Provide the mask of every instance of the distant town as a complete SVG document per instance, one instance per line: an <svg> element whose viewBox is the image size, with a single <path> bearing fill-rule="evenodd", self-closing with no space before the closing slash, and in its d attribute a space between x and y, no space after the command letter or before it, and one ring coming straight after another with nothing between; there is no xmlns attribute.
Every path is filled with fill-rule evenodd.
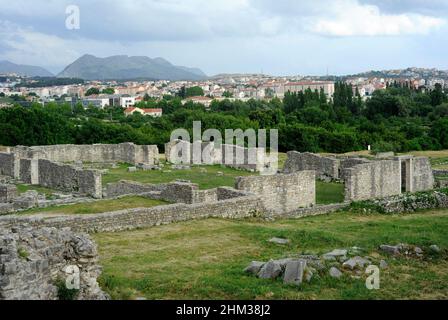
<svg viewBox="0 0 448 320"><path fill-rule="evenodd" d="M286 92L321 91L330 101L335 91L335 81L341 81L352 86L354 95L359 95L364 100L369 99L375 91L386 89L389 84L397 84L418 90L432 90L438 83L443 89L448 87L448 72L431 69L409 68L404 70L373 71L351 76L335 77L327 76L319 77L303 76L287 77L256 74L224 74L198 81L140 80L129 81L123 80L117 80L97 81L67 78L39 77L30 77L13 73L0 74L0 108L10 107L16 104L26 106L36 103L46 104L52 102L74 104L80 103L85 107L91 106L103 109L109 106L126 108L125 114L129 115L138 112L142 114L157 117L163 114L162 109L148 109L135 107L139 102L149 99L159 100L164 98L177 97L182 98L182 104L189 101L202 104L208 109L213 100L221 101L225 99L247 101L251 99L260 100L269 100L275 98L283 99Z"/></svg>

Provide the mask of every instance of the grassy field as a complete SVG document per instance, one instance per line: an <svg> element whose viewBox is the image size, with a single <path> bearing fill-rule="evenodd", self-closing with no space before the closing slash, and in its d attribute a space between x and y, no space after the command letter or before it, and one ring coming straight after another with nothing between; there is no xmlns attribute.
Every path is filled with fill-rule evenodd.
<svg viewBox="0 0 448 320"><path fill-rule="evenodd" d="M322 205L327 204L340 203L344 201L344 184L340 183L328 183L320 181L316 181L316 203Z"/></svg>
<svg viewBox="0 0 448 320"><path fill-rule="evenodd" d="M38 213L55 214L90 214L101 213L120 210L127 209L145 207L151 207L168 204L167 202L156 200L152 200L147 198L136 196L132 196L119 199L109 200L102 200L89 203L85 203L72 205L33 209L23 212L23 214L34 214Z"/></svg>
<svg viewBox="0 0 448 320"><path fill-rule="evenodd" d="M108 174L103 175L103 184L112 183L122 180L129 180L144 183L150 183L154 184L167 183L177 180L187 180L192 182L198 184L200 189L210 189L222 186L235 186L235 178L239 176L246 176L255 174L250 172L237 170L230 168L223 167L218 165L214 166L192 166L191 170L174 170L169 166L165 166L164 171L138 171L133 173L127 172L128 165L121 165L116 169L110 169Z"/></svg>
<svg viewBox="0 0 448 320"><path fill-rule="evenodd" d="M374 214L366 215L345 212L326 216L313 217L296 220L280 220L272 223L256 220L230 221L214 219L188 222L127 232L99 234L93 235L99 246L101 264L104 268L100 284L116 299L133 299L139 297L150 299L448 299L448 264L446 252L430 261L400 258L395 259L378 254L377 247L386 243L394 244L403 242L426 247L436 243L442 248L448 248L448 210L423 212L418 214L390 216ZM360 246L369 254L377 259L386 258L390 268L381 271L381 289L373 291L367 290L363 280L345 276L338 280L331 278L325 273L299 288L284 285L280 280L263 280L244 274L242 270L253 260L265 261L301 253L324 253L334 249ZM273 236L289 238L292 243L287 246L279 246L266 241Z"/></svg>

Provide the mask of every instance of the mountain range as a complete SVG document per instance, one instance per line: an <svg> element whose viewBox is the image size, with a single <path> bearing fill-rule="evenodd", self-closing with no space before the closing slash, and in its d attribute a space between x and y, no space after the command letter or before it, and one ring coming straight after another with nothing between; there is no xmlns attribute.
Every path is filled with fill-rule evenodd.
<svg viewBox="0 0 448 320"><path fill-rule="evenodd" d="M7 61L0 61L0 74L6 74L13 73L17 74L21 76L40 77L49 77L54 76L52 73L45 69L41 67L28 65L23 65L17 64Z"/></svg>
<svg viewBox="0 0 448 320"><path fill-rule="evenodd" d="M140 56L128 56L124 55L101 58L90 55L84 55L65 68L62 72L58 74L58 77L71 78L79 78L87 80L125 80L140 79L163 80L201 80L207 78L207 75L203 73L200 69L173 65L168 61L162 58L156 58L152 59L148 57Z"/></svg>

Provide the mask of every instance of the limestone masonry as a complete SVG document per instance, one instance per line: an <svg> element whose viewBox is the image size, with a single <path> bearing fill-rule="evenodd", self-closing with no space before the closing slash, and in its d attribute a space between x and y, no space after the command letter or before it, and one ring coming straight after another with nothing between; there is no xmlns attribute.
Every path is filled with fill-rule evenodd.
<svg viewBox="0 0 448 320"><path fill-rule="evenodd" d="M300 171L292 174L282 174L270 176L262 176L240 177L236 183L236 188L259 195L266 211L272 213L281 215L302 208L310 207L316 205L315 171Z"/></svg>
<svg viewBox="0 0 448 320"><path fill-rule="evenodd" d="M68 276L67 269L74 266L79 272L79 284L76 299L83 300L103 300L107 298L98 285L97 279L101 273L101 267L97 264L98 258L96 245L87 235L74 233L67 229L45 228L34 228L27 225L15 225L14 227L0 228L0 300L55 300L59 299L58 288L58 281L65 284Z"/></svg>

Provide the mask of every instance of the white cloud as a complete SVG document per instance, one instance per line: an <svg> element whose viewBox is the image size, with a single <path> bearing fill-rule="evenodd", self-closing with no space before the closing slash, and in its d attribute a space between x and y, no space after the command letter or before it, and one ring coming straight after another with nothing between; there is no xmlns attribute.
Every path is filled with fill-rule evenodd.
<svg viewBox="0 0 448 320"><path fill-rule="evenodd" d="M344 37L349 36L389 36L412 35L424 35L442 26L446 23L445 19L411 13L405 14L383 14L377 6L371 5L362 5L356 0L346 0L342 1L338 1L328 8L325 17L315 17L309 19L307 29L311 32L323 35Z"/></svg>

